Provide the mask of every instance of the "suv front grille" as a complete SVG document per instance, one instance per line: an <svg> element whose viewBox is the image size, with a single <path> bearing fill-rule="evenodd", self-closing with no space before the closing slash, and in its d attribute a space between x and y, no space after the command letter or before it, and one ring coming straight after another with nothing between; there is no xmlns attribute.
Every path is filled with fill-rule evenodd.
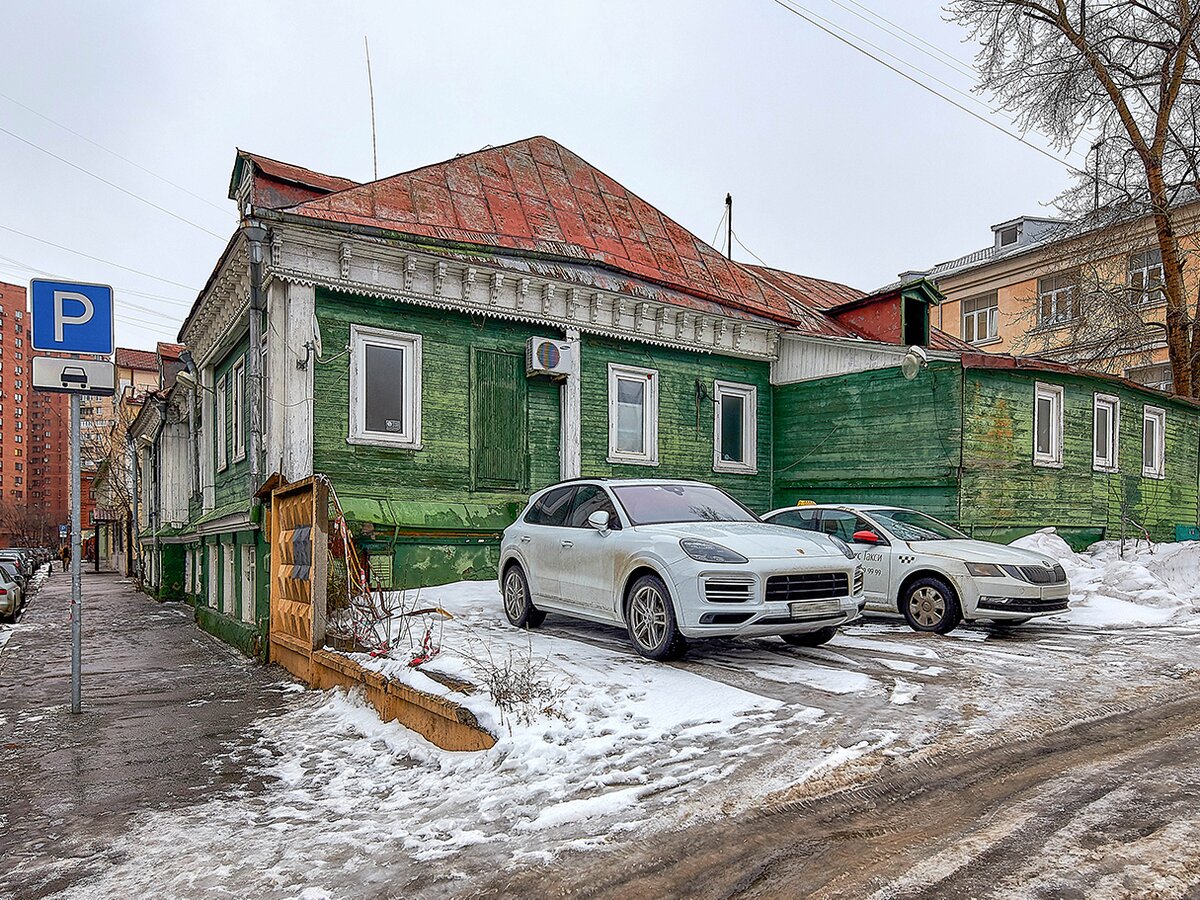
<svg viewBox="0 0 1200 900"><path fill-rule="evenodd" d="M766 600L770 602L787 602L849 596L849 577L844 571L771 576L766 580Z"/></svg>
<svg viewBox="0 0 1200 900"><path fill-rule="evenodd" d="M719 603L731 603L746 602L752 599L755 585L754 580L742 579L706 579L704 586L705 598L708 602Z"/></svg>

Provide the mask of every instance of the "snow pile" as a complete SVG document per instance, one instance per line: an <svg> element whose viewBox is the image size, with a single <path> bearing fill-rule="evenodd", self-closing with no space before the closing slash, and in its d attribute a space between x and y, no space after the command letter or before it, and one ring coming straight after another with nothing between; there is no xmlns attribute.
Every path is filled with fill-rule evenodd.
<svg viewBox="0 0 1200 900"><path fill-rule="evenodd" d="M1200 607L1200 542L1152 544L1126 542L1123 555L1120 541L1100 541L1081 553L1076 553L1050 528L1012 541L1013 546L1041 553L1061 563L1071 583L1071 609L1065 616L1071 623L1101 627L1110 627L1176 624L1195 616Z"/></svg>

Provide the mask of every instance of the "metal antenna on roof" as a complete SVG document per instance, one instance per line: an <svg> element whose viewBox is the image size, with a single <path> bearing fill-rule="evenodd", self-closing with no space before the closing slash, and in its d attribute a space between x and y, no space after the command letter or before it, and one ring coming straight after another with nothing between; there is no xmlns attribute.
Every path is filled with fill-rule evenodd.
<svg viewBox="0 0 1200 900"><path fill-rule="evenodd" d="M733 203L731 193L727 193L725 201L726 207L727 231L727 258L732 261L733 230L732 229L732 209Z"/></svg>
<svg viewBox="0 0 1200 900"><path fill-rule="evenodd" d="M366 35L364 35L364 44L366 56L371 116L373 167L373 179L378 180L377 142L376 133L376 128L375 105L373 91L373 84L369 51L369 43Z"/></svg>

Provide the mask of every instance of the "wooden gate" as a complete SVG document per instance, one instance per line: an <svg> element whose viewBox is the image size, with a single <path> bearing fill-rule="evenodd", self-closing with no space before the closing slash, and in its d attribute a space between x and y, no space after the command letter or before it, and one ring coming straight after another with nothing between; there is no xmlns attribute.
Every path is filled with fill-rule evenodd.
<svg viewBox="0 0 1200 900"><path fill-rule="evenodd" d="M270 530L270 659L306 681L313 682L312 659L313 651L324 646L328 555L328 488L322 479L311 477L271 491Z"/></svg>

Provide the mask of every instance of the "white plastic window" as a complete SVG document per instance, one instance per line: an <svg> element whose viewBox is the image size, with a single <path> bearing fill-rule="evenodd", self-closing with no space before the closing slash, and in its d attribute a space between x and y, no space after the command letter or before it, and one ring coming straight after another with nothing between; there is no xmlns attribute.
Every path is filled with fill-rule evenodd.
<svg viewBox="0 0 1200 900"><path fill-rule="evenodd" d="M351 325L350 442L419 449L421 440L421 337L417 335Z"/></svg>
<svg viewBox="0 0 1200 900"><path fill-rule="evenodd" d="M757 390L755 386L721 381L714 381L714 471L720 472L757 473Z"/></svg>
<svg viewBox="0 0 1200 900"><path fill-rule="evenodd" d="M1165 410L1156 407L1146 406L1143 412L1143 476L1157 478L1165 478Z"/></svg>
<svg viewBox="0 0 1200 900"><path fill-rule="evenodd" d="M609 442L608 462L647 465L658 465L658 371L651 369L610 364L608 368Z"/></svg>
<svg viewBox="0 0 1200 900"><path fill-rule="evenodd" d="M1057 467L1062 465L1063 457L1063 387L1037 383L1035 391L1033 461L1035 465Z"/></svg>
<svg viewBox="0 0 1200 900"><path fill-rule="evenodd" d="M1093 468L1099 471L1118 471L1119 451L1120 400L1112 395L1096 394L1094 398L1093 447Z"/></svg>

